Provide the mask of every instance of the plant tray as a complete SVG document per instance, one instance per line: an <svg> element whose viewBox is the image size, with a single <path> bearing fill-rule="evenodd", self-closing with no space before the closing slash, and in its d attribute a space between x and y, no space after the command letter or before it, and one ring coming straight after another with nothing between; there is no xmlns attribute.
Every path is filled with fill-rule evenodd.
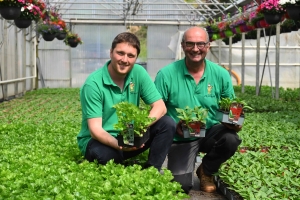
<svg viewBox="0 0 300 200"><path fill-rule="evenodd" d="M124 143L124 140L123 135L119 134L117 137L118 143L119 146L128 147L139 147L143 144L147 142L150 137L150 129L148 129L143 135L143 136L139 137L141 136L135 136L133 137L133 141L131 141L127 144Z"/></svg>
<svg viewBox="0 0 300 200"><path fill-rule="evenodd" d="M236 193L236 192L229 189L228 188L227 184L226 184L221 180L219 176L214 176L214 181L218 190L229 200L240 200L244 199L239 195L241 194Z"/></svg>
<svg viewBox="0 0 300 200"><path fill-rule="evenodd" d="M192 128L188 128L185 124L182 124L183 138L188 138L195 137L199 138L200 137L205 137L206 130L205 126L198 124L192 123L194 124L190 124L190 127Z"/></svg>
<svg viewBox="0 0 300 200"><path fill-rule="evenodd" d="M221 122L230 124L241 125L244 123L245 117L243 114L241 115L237 118L233 118L229 117L229 113L227 112L217 111L216 115L216 119Z"/></svg>

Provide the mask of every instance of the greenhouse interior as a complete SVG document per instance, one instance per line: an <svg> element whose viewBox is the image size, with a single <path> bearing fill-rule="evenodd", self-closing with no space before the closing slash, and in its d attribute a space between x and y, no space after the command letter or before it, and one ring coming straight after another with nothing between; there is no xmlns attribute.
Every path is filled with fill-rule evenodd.
<svg viewBox="0 0 300 200"><path fill-rule="evenodd" d="M260 200L258 199L299 200L300 194L300 68L300 0L111 0L1 0L0 5L0 53L0 141L0 199L127 199L207 199ZM79 90L90 74L103 67L110 58L110 51L113 39L121 32L132 32L140 39L141 51L136 62L145 68L150 77L154 81L159 70L172 62L183 59L185 55L181 44L184 31L193 26L203 27L208 33L210 45L206 58L226 69L230 75L234 90L236 96L244 100L251 109L245 109L245 121L238 134L242 141L234 155L222 164L218 172L213 177L218 191L212 193L202 192L199 187L199 178L194 173L193 188L189 193L185 193L177 182L172 182L173 176L165 164L160 174L154 167L143 171L141 164L148 158L148 151L122 165L110 162L105 165L87 162L79 151L76 138L81 128L82 114ZM199 166L205 153L200 152L194 165Z"/></svg>

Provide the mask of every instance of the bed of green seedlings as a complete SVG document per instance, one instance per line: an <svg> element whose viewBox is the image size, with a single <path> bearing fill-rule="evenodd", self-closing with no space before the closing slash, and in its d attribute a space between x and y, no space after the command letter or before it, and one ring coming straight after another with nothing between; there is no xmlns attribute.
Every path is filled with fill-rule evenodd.
<svg viewBox="0 0 300 200"><path fill-rule="evenodd" d="M240 87L235 87L237 96L247 100L247 103L254 108L254 112L246 113L242 131L238 133L241 139L243 140L238 150L232 158L222 165L218 174L225 183L229 185L229 188L240 194L242 198L249 200L267 199L296 200L300 197L300 125L300 115L299 117L300 106L299 97L300 93L299 89L280 89L280 93L285 95L278 100L272 99L271 87L263 87L259 96L255 96L255 87L247 86L244 93L240 93Z"/></svg>
<svg viewBox="0 0 300 200"><path fill-rule="evenodd" d="M164 199L183 199L188 197L181 189L179 184L171 181L173 178L169 170L165 170L163 175L154 168L142 170L141 165L130 163L130 159L125 165L120 165L110 162L105 166L94 163L90 163L84 160L78 148L76 137L80 130L81 120L81 110L79 96L79 88L74 89L42 89L35 91L29 92L23 97L0 103L0 199L41 200L61 199L66 200L102 199L125 200L155 199L159 200ZM139 158L139 162L145 160L147 155L142 154Z"/></svg>

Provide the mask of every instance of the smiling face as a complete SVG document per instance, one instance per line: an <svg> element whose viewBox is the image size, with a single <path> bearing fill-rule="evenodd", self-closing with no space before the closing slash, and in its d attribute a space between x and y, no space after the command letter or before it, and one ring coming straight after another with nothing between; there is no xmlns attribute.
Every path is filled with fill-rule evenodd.
<svg viewBox="0 0 300 200"><path fill-rule="evenodd" d="M200 63L199 64L203 62L206 56L209 49L210 45L208 38L208 35L205 30L199 27L193 27L186 31L184 35L183 36L183 40L181 44L186 58L186 62L191 64L194 65L198 63Z"/></svg>
<svg viewBox="0 0 300 200"><path fill-rule="evenodd" d="M126 42L122 42L124 43L118 43L115 47L114 49L111 49L110 54L111 62L109 66L111 67L111 70L115 75L120 76L125 76L129 73L137 59L137 49L133 47L133 46Z"/></svg>

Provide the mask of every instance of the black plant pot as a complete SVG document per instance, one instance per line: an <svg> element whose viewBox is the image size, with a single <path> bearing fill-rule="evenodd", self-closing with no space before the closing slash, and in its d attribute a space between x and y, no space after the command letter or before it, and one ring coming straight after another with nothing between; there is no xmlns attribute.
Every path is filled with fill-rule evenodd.
<svg viewBox="0 0 300 200"><path fill-rule="evenodd" d="M75 39L76 38L69 38L68 41L69 46L73 48L77 47L78 43Z"/></svg>
<svg viewBox="0 0 300 200"><path fill-rule="evenodd" d="M269 24L276 24L280 22L282 18L282 15L284 14L278 13L276 14L264 13L264 18L268 25Z"/></svg>
<svg viewBox="0 0 300 200"><path fill-rule="evenodd" d="M31 19L24 19L16 18L18 19L14 19L15 25L19 28L27 28L31 25L32 21Z"/></svg>
<svg viewBox="0 0 300 200"><path fill-rule="evenodd" d="M143 135L142 137L134 136L134 141L133 145L124 144L124 142L123 135L119 134L117 137L118 143L119 146L128 147L140 147L141 145L146 143L150 137L150 130L148 129Z"/></svg>
<svg viewBox="0 0 300 200"><path fill-rule="evenodd" d="M44 33L43 32L42 36L45 41L53 41L55 38L56 34Z"/></svg>
<svg viewBox="0 0 300 200"><path fill-rule="evenodd" d="M19 7L3 7L0 9L0 13L3 18L7 20L13 20L19 17L21 13L21 8Z"/></svg>
<svg viewBox="0 0 300 200"><path fill-rule="evenodd" d="M66 35L66 33L62 32L61 33L57 33L56 36L56 37L58 40L62 40L65 39Z"/></svg>
<svg viewBox="0 0 300 200"><path fill-rule="evenodd" d="M290 18L291 19L296 20L300 20L300 5L291 5L289 6L288 7L287 5L286 10Z"/></svg>

